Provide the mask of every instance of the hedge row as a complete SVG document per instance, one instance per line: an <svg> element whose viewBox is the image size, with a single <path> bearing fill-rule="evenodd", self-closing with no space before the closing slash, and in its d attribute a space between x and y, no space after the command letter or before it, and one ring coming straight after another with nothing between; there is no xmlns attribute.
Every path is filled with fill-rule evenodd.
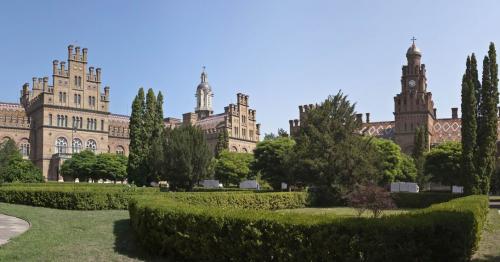
<svg viewBox="0 0 500 262"><path fill-rule="evenodd" d="M173 200L189 204L223 208L237 208L261 210L266 210L289 209L309 206L309 198L307 192L285 192L263 193L244 193L240 192L209 192L187 193L173 193L167 194L167 197Z"/></svg>
<svg viewBox="0 0 500 262"><path fill-rule="evenodd" d="M464 195L458 194L447 193L439 192L423 192L419 193L391 193L392 198L394 199L395 203L398 208L425 208L430 206L434 204L446 202L456 198L462 197Z"/></svg>
<svg viewBox="0 0 500 262"><path fill-rule="evenodd" d="M191 205L166 198L138 198L131 201L129 208L132 226L142 246L152 253L158 254L174 261L344 261L468 261L477 247L481 230L488 210L488 201L486 196L470 196L409 213L379 218L337 218L332 215L281 214L276 212L242 209L205 207L200 205Z"/></svg>
<svg viewBox="0 0 500 262"><path fill-rule="evenodd" d="M156 196L173 200L184 203L215 207L226 208L232 207L249 209L268 210L304 207L308 204L308 194L303 192L283 193L262 193L256 194L251 191L219 192L198 192L160 193L157 188L140 188L121 185L106 185L86 184L82 183L76 184L54 184L50 183L46 184L41 183L39 184L8 184L0 186L0 202L4 202L62 209L81 210L120 209L127 209L129 200L133 197L138 196Z"/></svg>

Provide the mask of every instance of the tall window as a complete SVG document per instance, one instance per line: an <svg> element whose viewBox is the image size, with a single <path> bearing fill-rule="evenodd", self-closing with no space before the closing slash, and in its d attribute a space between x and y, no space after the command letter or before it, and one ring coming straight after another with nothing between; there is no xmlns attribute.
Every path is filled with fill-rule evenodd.
<svg viewBox="0 0 500 262"><path fill-rule="evenodd" d="M48 125L51 126L52 126L52 116L53 118L52 114L49 114L48 121Z"/></svg>
<svg viewBox="0 0 500 262"><path fill-rule="evenodd" d="M242 123L246 123L246 116L242 116Z"/></svg>
<svg viewBox="0 0 500 262"><path fill-rule="evenodd" d="M244 127L242 130L242 137L245 138L246 138L246 130Z"/></svg>
<svg viewBox="0 0 500 262"><path fill-rule="evenodd" d="M56 146L55 151L57 153L67 153L67 146L68 144L66 139L62 137L58 137L60 138L57 138L55 146Z"/></svg>
<svg viewBox="0 0 500 262"><path fill-rule="evenodd" d="M59 92L59 101L61 104L62 100L62 92Z"/></svg>
<svg viewBox="0 0 500 262"><path fill-rule="evenodd" d="M89 139L86 143L86 148L94 152L96 151L97 147L96 141L91 139Z"/></svg>
<svg viewBox="0 0 500 262"><path fill-rule="evenodd" d="M104 120L101 120L101 131L104 131Z"/></svg>
<svg viewBox="0 0 500 262"><path fill-rule="evenodd" d="M234 136L237 137L239 136L238 127L234 127Z"/></svg>
<svg viewBox="0 0 500 262"><path fill-rule="evenodd" d="M81 140L77 138L75 138L74 140L73 138L72 147L72 152L75 153L80 153L81 151L81 147L82 149L83 144Z"/></svg>
<svg viewBox="0 0 500 262"><path fill-rule="evenodd" d="M63 92L63 103L66 103L66 99L67 93L65 92Z"/></svg>
<svg viewBox="0 0 500 262"><path fill-rule="evenodd" d="M30 153L30 146L29 142L25 139L20 143L19 148L19 150L23 157L28 157Z"/></svg>

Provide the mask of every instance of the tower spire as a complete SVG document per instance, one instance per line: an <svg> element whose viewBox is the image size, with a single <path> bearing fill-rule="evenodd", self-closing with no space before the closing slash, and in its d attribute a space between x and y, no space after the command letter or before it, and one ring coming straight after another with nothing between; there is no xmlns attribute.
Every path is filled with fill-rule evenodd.
<svg viewBox="0 0 500 262"><path fill-rule="evenodd" d="M207 83L207 79L208 81L207 77L206 68L204 65L202 68L201 81L201 83Z"/></svg>

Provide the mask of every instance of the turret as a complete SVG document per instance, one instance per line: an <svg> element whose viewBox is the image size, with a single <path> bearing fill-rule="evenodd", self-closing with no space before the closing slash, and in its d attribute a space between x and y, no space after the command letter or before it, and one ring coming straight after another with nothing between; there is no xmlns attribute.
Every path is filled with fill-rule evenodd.
<svg viewBox="0 0 500 262"><path fill-rule="evenodd" d="M57 60L53 60L53 75L57 75L59 74L58 71L59 61Z"/></svg>
<svg viewBox="0 0 500 262"><path fill-rule="evenodd" d="M87 48L83 48L82 51L82 60L83 62L87 62L87 56L88 50Z"/></svg>
<svg viewBox="0 0 500 262"><path fill-rule="evenodd" d="M96 68L96 80L97 82L101 82L101 68Z"/></svg>
<svg viewBox="0 0 500 262"><path fill-rule="evenodd" d="M74 46L73 45L69 45L68 48L68 60L72 60L73 58L73 50Z"/></svg>
<svg viewBox="0 0 500 262"><path fill-rule="evenodd" d="M80 52L80 47L76 46L78 47L75 47L75 53L74 60L81 60L80 57L81 59Z"/></svg>

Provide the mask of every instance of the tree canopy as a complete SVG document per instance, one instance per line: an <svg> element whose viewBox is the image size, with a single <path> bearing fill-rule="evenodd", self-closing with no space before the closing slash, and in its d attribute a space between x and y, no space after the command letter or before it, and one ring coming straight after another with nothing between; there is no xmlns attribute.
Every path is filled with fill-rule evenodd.
<svg viewBox="0 0 500 262"><path fill-rule="evenodd" d="M65 161L61 167L61 174L65 177L70 177L73 179L77 178L81 181L86 181L90 179L94 180L103 179L107 179L115 181L120 180L120 181L126 178L127 162L128 162L126 157L121 155L105 153L97 155L93 152L89 150L86 150L79 153L73 154L71 158Z"/></svg>
<svg viewBox="0 0 500 262"><path fill-rule="evenodd" d="M426 175L430 177L430 181L440 183L444 185L461 185L461 168L462 148L460 143L456 142L445 142L434 147L426 154L425 159L424 171Z"/></svg>
<svg viewBox="0 0 500 262"><path fill-rule="evenodd" d="M44 180L41 170L34 165L30 160L23 159L14 141L9 139L0 144L0 183L7 182L24 182L28 183L37 182L43 182Z"/></svg>
<svg viewBox="0 0 500 262"><path fill-rule="evenodd" d="M236 185L243 180L250 178L251 175L250 164L253 160L253 154L244 153L230 152L224 149L219 155L215 161L214 172L215 178L222 182L226 187L231 184Z"/></svg>

